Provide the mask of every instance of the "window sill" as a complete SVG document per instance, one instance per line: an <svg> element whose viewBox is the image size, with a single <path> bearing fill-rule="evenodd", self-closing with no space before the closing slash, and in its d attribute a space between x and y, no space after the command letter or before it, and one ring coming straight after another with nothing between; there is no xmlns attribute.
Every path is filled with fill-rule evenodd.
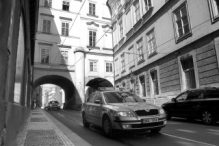
<svg viewBox="0 0 219 146"><path fill-rule="evenodd" d="M122 74L126 72L126 70L124 70L120 73Z"/></svg>
<svg viewBox="0 0 219 146"><path fill-rule="evenodd" d="M51 33L45 32L42 31L43 34L51 35Z"/></svg>
<svg viewBox="0 0 219 146"><path fill-rule="evenodd" d="M118 74L115 76L118 77L120 75Z"/></svg>
<svg viewBox="0 0 219 146"><path fill-rule="evenodd" d="M154 8L155 7L151 7L143 16L143 23L145 23L149 18L152 14L152 12Z"/></svg>
<svg viewBox="0 0 219 146"><path fill-rule="evenodd" d="M134 65L133 65L129 67L129 71L130 70L136 66Z"/></svg>
<svg viewBox="0 0 219 146"><path fill-rule="evenodd" d="M219 14L218 16L214 16L214 18L212 18L212 22L213 24L217 22L218 20L219 22Z"/></svg>
<svg viewBox="0 0 219 146"><path fill-rule="evenodd" d="M139 65L140 64L146 61L144 59L140 59L142 60L139 60L137 64Z"/></svg>
<svg viewBox="0 0 219 146"><path fill-rule="evenodd" d="M65 10L61 9L63 10L61 11L70 12L69 10Z"/></svg>
<svg viewBox="0 0 219 146"><path fill-rule="evenodd" d="M153 57L153 56L157 55L157 52L155 50L154 52L148 55L148 59Z"/></svg>
<svg viewBox="0 0 219 146"><path fill-rule="evenodd" d="M98 16L90 14L87 14L87 16L98 18Z"/></svg>
<svg viewBox="0 0 219 146"><path fill-rule="evenodd" d="M100 50L100 47L92 46L87 46L88 49L95 49Z"/></svg>
<svg viewBox="0 0 219 146"><path fill-rule="evenodd" d="M102 17L102 19L110 20L111 22L111 18Z"/></svg>
<svg viewBox="0 0 219 146"><path fill-rule="evenodd" d="M133 26L135 32L139 29L142 23L142 19L139 19L137 23Z"/></svg>
<svg viewBox="0 0 219 146"><path fill-rule="evenodd" d="M125 40L127 40L132 36L133 32L133 28L131 28L126 34L127 39Z"/></svg>
<svg viewBox="0 0 219 146"><path fill-rule="evenodd" d="M191 36L192 36L192 32L190 32L182 36L177 38L176 43L178 43L186 39Z"/></svg>
<svg viewBox="0 0 219 146"><path fill-rule="evenodd" d="M102 50L108 50L112 51L114 49L110 48L102 48Z"/></svg>
<svg viewBox="0 0 219 146"><path fill-rule="evenodd" d="M123 45L124 41L124 37L123 36L119 42L119 47L121 47Z"/></svg>

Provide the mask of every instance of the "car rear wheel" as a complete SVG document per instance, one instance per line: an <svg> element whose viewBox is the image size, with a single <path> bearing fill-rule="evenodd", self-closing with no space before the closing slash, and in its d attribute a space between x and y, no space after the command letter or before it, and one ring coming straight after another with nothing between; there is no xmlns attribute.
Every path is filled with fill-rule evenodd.
<svg viewBox="0 0 219 146"><path fill-rule="evenodd" d="M157 129L153 129L149 130L152 132L150 133L159 133L161 130L161 128L155 128Z"/></svg>
<svg viewBox="0 0 219 146"><path fill-rule="evenodd" d="M84 127L88 128L90 125L91 124L87 122L86 117L84 112L82 116L83 120L83 123Z"/></svg>
<svg viewBox="0 0 219 146"><path fill-rule="evenodd" d="M166 119L169 120L171 119L171 115L169 111L167 110L165 110L166 115Z"/></svg>
<svg viewBox="0 0 219 146"><path fill-rule="evenodd" d="M110 120L109 117L104 117L103 122L103 129L106 137L110 138L114 137L114 133L112 125Z"/></svg>
<svg viewBox="0 0 219 146"><path fill-rule="evenodd" d="M202 113L201 117L202 115L202 120L204 123L205 124L210 125L208 124L213 124L215 122L214 117L211 112L207 111L202 112Z"/></svg>

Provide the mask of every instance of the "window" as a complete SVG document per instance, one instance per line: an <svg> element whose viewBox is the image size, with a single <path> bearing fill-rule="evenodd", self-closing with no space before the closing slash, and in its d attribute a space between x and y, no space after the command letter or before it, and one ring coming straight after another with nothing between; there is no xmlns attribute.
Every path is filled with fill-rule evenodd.
<svg viewBox="0 0 219 146"><path fill-rule="evenodd" d="M95 47L96 45L96 31L89 31L89 46L91 46Z"/></svg>
<svg viewBox="0 0 219 146"><path fill-rule="evenodd" d="M62 25L62 35L65 36L69 36L69 23L67 23L63 22Z"/></svg>
<svg viewBox="0 0 219 146"><path fill-rule="evenodd" d="M187 59L183 60L181 60L181 62L183 71L184 79L186 85L186 89L195 88L196 88L195 74L194 69L193 60L192 56Z"/></svg>
<svg viewBox="0 0 219 146"><path fill-rule="evenodd" d="M66 1L63 1L62 8L62 10L67 11L69 11L69 7L70 3Z"/></svg>
<svg viewBox="0 0 219 146"><path fill-rule="evenodd" d="M156 42L155 37L154 30L152 30L147 34L148 48L148 54L149 56L155 52L156 52Z"/></svg>
<svg viewBox="0 0 219 146"><path fill-rule="evenodd" d="M144 96L146 96L146 92L145 79L144 75L143 75L139 77L140 81L140 90L142 94L142 96L146 97Z"/></svg>
<svg viewBox="0 0 219 146"><path fill-rule="evenodd" d="M186 100L187 96L188 96L188 92L185 92L181 94L177 97L176 98L177 101L182 101Z"/></svg>
<svg viewBox="0 0 219 146"><path fill-rule="evenodd" d="M146 12L150 10L149 9L152 7L152 1L150 0L144 0L145 2L145 6Z"/></svg>
<svg viewBox="0 0 219 146"><path fill-rule="evenodd" d="M126 34L132 27L132 18L131 13L132 15L131 10L128 10L127 14L126 15Z"/></svg>
<svg viewBox="0 0 219 146"><path fill-rule="evenodd" d="M128 54L129 54L128 58L129 62L128 65L129 63L129 68L133 67L134 65L134 51L133 47L130 47L129 50Z"/></svg>
<svg viewBox="0 0 219 146"><path fill-rule="evenodd" d="M158 95L159 93L158 80L157 74L157 70L154 70L150 72L151 76L152 84L152 89L153 95Z"/></svg>
<svg viewBox="0 0 219 146"><path fill-rule="evenodd" d="M61 51L61 64L68 64L68 51Z"/></svg>
<svg viewBox="0 0 219 146"><path fill-rule="evenodd" d="M211 4L212 10L213 19L218 18L219 18L219 0L210 0Z"/></svg>
<svg viewBox="0 0 219 146"><path fill-rule="evenodd" d="M92 3L89 3L89 14L95 16L95 9L96 5Z"/></svg>
<svg viewBox="0 0 219 146"><path fill-rule="evenodd" d="M219 90L217 89L215 90L206 90L205 97L205 98L209 99L207 98L218 98L219 96Z"/></svg>
<svg viewBox="0 0 219 146"><path fill-rule="evenodd" d="M125 71L125 55L124 52L121 56L121 62L122 68L122 72Z"/></svg>
<svg viewBox="0 0 219 146"><path fill-rule="evenodd" d="M112 72L112 63L106 63L106 72Z"/></svg>
<svg viewBox="0 0 219 146"><path fill-rule="evenodd" d="M119 21L120 34L120 38L124 37L123 36L123 23L122 18L120 22Z"/></svg>
<svg viewBox="0 0 219 146"><path fill-rule="evenodd" d="M49 49L41 49L41 63L49 63Z"/></svg>
<svg viewBox="0 0 219 146"><path fill-rule="evenodd" d="M138 61L140 61L144 59L143 49L142 42L142 38L141 40L137 42L137 47L138 57Z"/></svg>
<svg viewBox="0 0 219 146"><path fill-rule="evenodd" d="M51 31L51 22L52 21L48 20L43 19L43 25L42 32L46 33L50 33Z"/></svg>
<svg viewBox="0 0 219 146"><path fill-rule="evenodd" d="M90 71L95 72L97 72L97 61L90 61Z"/></svg>
<svg viewBox="0 0 219 146"><path fill-rule="evenodd" d="M44 0L44 6L47 7L52 7L52 0Z"/></svg>
<svg viewBox="0 0 219 146"><path fill-rule="evenodd" d="M140 10L139 1L137 1L134 6L135 8L135 17L137 23L140 19Z"/></svg>
<svg viewBox="0 0 219 146"><path fill-rule="evenodd" d="M178 10L174 12L175 23L176 29L177 39L182 37L185 36L185 35L190 33L190 25L189 23L187 9L186 4L182 5L179 9L176 9Z"/></svg>

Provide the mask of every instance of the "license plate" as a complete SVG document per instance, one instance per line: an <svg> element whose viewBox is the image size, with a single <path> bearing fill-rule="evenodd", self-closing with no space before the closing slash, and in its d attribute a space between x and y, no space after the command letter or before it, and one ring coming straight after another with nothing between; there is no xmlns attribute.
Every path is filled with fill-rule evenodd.
<svg viewBox="0 0 219 146"><path fill-rule="evenodd" d="M144 119L143 118L142 123L147 123L158 122L158 118L151 118L149 119Z"/></svg>

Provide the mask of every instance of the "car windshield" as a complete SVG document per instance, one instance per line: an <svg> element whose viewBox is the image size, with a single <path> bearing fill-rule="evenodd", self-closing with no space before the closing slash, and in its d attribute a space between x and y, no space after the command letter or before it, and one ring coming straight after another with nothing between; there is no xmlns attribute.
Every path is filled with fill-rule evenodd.
<svg viewBox="0 0 219 146"><path fill-rule="evenodd" d="M58 101L51 101L50 103L55 104L53 103L58 103Z"/></svg>
<svg viewBox="0 0 219 146"><path fill-rule="evenodd" d="M118 103L133 102L144 102L144 100L137 96L128 92L105 92L104 94L103 92L106 103Z"/></svg>

